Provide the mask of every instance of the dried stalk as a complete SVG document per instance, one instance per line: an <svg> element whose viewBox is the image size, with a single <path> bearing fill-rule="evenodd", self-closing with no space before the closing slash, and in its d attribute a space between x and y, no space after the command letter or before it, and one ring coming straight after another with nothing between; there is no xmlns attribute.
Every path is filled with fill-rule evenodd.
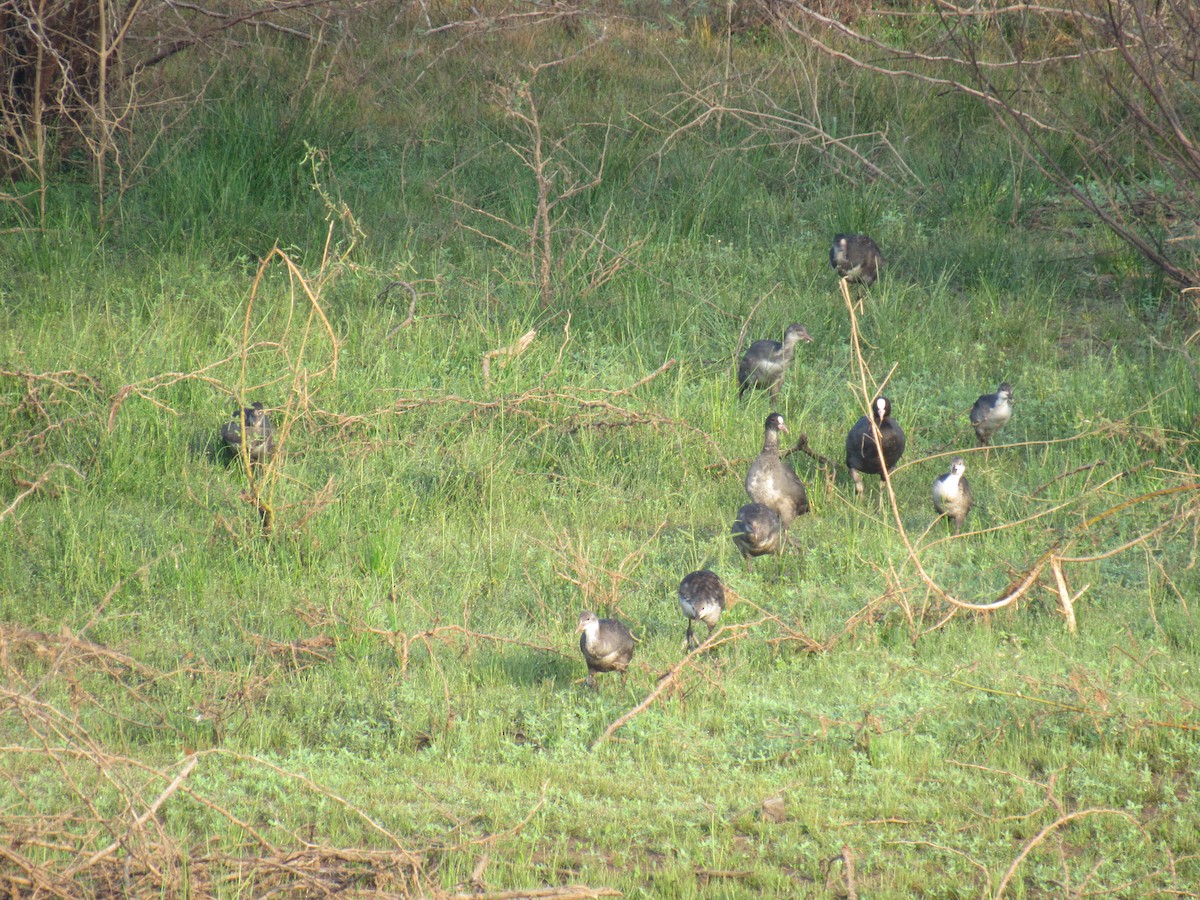
<svg viewBox="0 0 1200 900"><path fill-rule="evenodd" d="M669 668L668 672L661 677L656 685L644 699L634 707L614 720L591 745L590 749L594 750L607 741L621 728L638 715L647 709L670 687L675 684L681 674L690 669L697 658L721 645L734 642L743 638L754 628L773 617L765 617L753 622L736 625L723 625L681 660Z"/></svg>
<svg viewBox="0 0 1200 900"><path fill-rule="evenodd" d="M482 370L485 383L490 381L491 361L497 357L501 358L500 367L503 368L507 366L508 361L519 356L530 346L537 334L536 329L531 329L511 344L503 347L486 351L482 356Z"/></svg>

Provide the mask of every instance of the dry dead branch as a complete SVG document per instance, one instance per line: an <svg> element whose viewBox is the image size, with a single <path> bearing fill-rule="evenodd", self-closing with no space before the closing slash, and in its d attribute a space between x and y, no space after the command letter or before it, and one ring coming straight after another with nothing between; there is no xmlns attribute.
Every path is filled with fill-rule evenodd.
<svg viewBox="0 0 1200 900"><path fill-rule="evenodd" d="M594 898L623 896L620 891L610 888L597 888L579 885L570 885L561 887L527 889L493 892L482 892L452 895L452 900L590 900Z"/></svg>
<svg viewBox="0 0 1200 900"><path fill-rule="evenodd" d="M432 655L433 651L430 641L438 641L457 649L457 639L464 639L468 648L476 641L524 647L570 659L576 659L556 647L510 637L475 631L460 625L438 625L412 633L396 630L382 629L359 622L355 627L365 632L382 638L392 647L398 658L401 674L406 674L413 645L420 643Z"/></svg>
<svg viewBox="0 0 1200 900"><path fill-rule="evenodd" d="M482 356L482 370L485 382L490 381L491 371L491 360L500 357L500 367L504 368L510 360L520 356L530 346L537 334L536 329L531 329L511 344L503 347L486 351Z"/></svg>
<svg viewBox="0 0 1200 900"><path fill-rule="evenodd" d="M85 477L75 467L64 463L57 463L52 465L33 481L25 485L23 490L18 493L7 507L0 511L0 522L10 516L23 501L32 495L44 489L58 469L65 469L80 478Z"/></svg>
<svg viewBox="0 0 1200 900"><path fill-rule="evenodd" d="M1200 283L1200 234L1193 225L1200 216L1195 193L1187 188L1200 177L1200 138L1193 118L1186 113L1200 78L1193 47L1200 45L1200 22L1192 0L1167 0L1155 4L1065 2L1056 6L1002 4L998 6L939 4L936 22L941 36L933 45L950 51L916 49L887 42L830 14L819 5L785 0L788 15L778 19L786 30L830 60L892 80L908 80L973 99L987 109L1010 136L1016 150L1062 191L1133 249L1183 287ZM1116 108L1100 122L1088 121L1072 91L1058 91L1050 79L1101 86ZM1157 162L1165 186L1160 188L1133 170L1130 160L1143 155ZM1063 141L1071 147L1084 176L1072 165L1064 165ZM1020 42L995 38L997 34L1022 33ZM1111 122L1118 116L1129 125L1116 131ZM980 19L991 19L990 27L978 27Z"/></svg>
<svg viewBox="0 0 1200 900"><path fill-rule="evenodd" d="M1143 831L1137 819L1125 811L1112 809L1085 809L1063 815L1047 825L1036 835L1028 841L1003 875L992 896L994 900L999 900L1007 891L1009 884L1026 857L1054 831L1076 820L1099 815L1114 816L1125 820L1132 824L1135 829Z"/></svg>
<svg viewBox="0 0 1200 900"><path fill-rule="evenodd" d="M606 742L623 726L654 704L668 688L675 686L681 675L692 667L697 659L703 655L722 645L740 640L746 636L750 631L773 617L767 616L753 622L734 625L722 625L702 643L669 669L642 701L610 723L605 730L591 745L592 750Z"/></svg>
<svg viewBox="0 0 1200 900"><path fill-rule="evenodd" d="M594 562L582 537L573 538L567 530L558 535L553 547L535 538L535 542L555 555L558 561L555 574L579 588L582 596L583 608L598 609L614 612L620 612L618 595L623 584L631 579L644 558L650 546L667 525L667 520L663 520L642 544L629 552L614 565L609 559L612 554L607 551L603 552L604 562Z"/></svg>
<svg viewBox="0 0 1200 900"><path fill-rule="evenodd" d="M385 298L394 287L402 287L410 294L410 302L406 317L386 336L385 341L389 341L400 331L412 325L415 320L415 312L418 300L418 294L415 288L411 283L400 280L396 280L389 283L376 297L377 302Z"/></svg>

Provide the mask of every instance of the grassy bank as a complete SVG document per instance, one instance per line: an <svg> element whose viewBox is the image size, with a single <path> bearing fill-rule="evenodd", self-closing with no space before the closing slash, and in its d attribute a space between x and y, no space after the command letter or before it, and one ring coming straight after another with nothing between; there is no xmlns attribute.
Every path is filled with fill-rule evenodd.
<svg viewBox="0 0 1200 900"><path fill-rule="evenodd" d="M763 31L735 37L732 49L699 25L611 20L579 28L426 36L416 22L381 23L317 61L329 75L296 89L311 62L285 45L262 57L255 87L220 72L184 143L164 139L160 166L124 198L114 223L98 230L82 190L56 189L45 230L5 210L0 445L4 474L0 600L3 642L4 877L15 892L247 894L271 889L446 894L590 885L632 896L1045 896L1100 889L1128 896L1175 896L1200 882L1198 862L1194 525L1195 383L1183 345L1192 325L1157 280L1019 162L995 124L959 98L871 80ZM792 454L814 509L791 528L801 548L746 569L727 535L769 410L765 396L737 399L737 349L799 321L812 333L784 387L779 410L816 455ZM845 434L882 382L910 441L889 502L875 482L857 499L841 462ZM684 623L673 594L682 575L707 566L738 595L717 641L682 668ZM583 607L622 618L640 638L629 674L587 691L573 624ZM889 264L853 319L827 265L829 238L849 229L874 235ZM257 399L270 406L281 446L271 466L250 471L224 449L218 431L234 407ZM848 156L737 114L767 96L811 115L883 170L872 177ZM933 521L929 484L963 453L977 502L962 539ZM525 163L539 136L553 176L550 301L529 247L539 182ZM1014 384L1016 412L990 455L975 450L966 410L1004 379ZM670 686L607 740L596 741L671 673ZM995 602L1037 571L1020 601L986 613L953 606ZM1064 628L1055 566L1076 603L1077 634ZM488 357L535 330L526 350ZM693 124L715 95L727 110Z"/></svg>

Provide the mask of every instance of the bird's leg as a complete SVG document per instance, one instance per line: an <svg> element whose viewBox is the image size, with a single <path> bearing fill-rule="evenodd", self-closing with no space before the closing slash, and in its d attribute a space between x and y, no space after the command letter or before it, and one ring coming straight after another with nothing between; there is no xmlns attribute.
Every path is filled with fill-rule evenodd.
<svg viewBox="0 0 1200 900"><path fill-rule="evenodd" d="M805 570L806 556L805 547L797 540L789 536L784 539L781 543L788 543L795 548L800 564L798 578L802 578ZM782 554L782 546L781 548L781 556Z"/></svg>
<svg viewBox="0 0 1200 900"><path fill-rule="evenodd" d="M863 486L862 477L859 471L851 467L849 470L854 483L856 494L861 495L864 489Z"/></svg>
<svg viewBox="0 0 1200 900"><path fill-rule="evenodd" d="M686 645L689 652L695 649L696 643L695 641L693 628L694 622L689 619L686 637Z"/></svg>

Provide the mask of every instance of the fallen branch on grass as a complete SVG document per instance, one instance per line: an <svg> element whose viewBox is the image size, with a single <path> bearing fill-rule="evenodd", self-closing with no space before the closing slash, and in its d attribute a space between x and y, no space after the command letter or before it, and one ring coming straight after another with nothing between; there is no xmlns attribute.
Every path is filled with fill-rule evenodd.
<svg viewBox="0 0 1200 900"><path fill-rule="evenodd" d="M135 672L147 678L153 677L157 674L132 657L98 643L74 635L65 625L58 635L33 630L20 625L0 624L0 645L3 649L1 658L7 658L8 654L23 646L30 648L38 655L51 655L60 660L68 653L77 658L99 660L106 663L114 663L126 670Z"/></svg>
<svg viewBox="0 0 1200 900"><path fill-rule="evenodd" d="M360 623L357 627L368 633L383 637L393 648L400 660L400 674L406 673L412 645L418 642L424 643L432 656L432 650L429 643L430 639L449 644L449 635L457 635L467 639L519 646L547 653L551 653L572 660L577 658L564 653L557 648L515 638L473 631L460 625L440 625L411 634L398 630L382 629Z"/></svg>
<svg viewBox="0 0 1200 900"><path fill-rule="evenodd" d="M601 744L606 742L621 728L638 715L647 709L670 687L675 684L681 674L690 668L697 658L724 644L731 643L744 638L750 630L775 617L764 617L756 621L744 624L721 626L706 640L671 667L659 680L657 684L641 702L612 722L598 738L591 744L590 749L594 750ZM728 637L721 637L728 633Z"/></svg>
<svg viewBox="0 0 1200 900"><path fill-rule="evenodd" d="M414 286L406 281L397 280L389 283L376 297L376 301L385 298L392 288L399 286L407 290L410 296L410 302L406 318L386 335L385 341L389 341L400 331L412 325L415 320L415 311L418 300L418 294Z"/></svg>
<svg viewBox="0 0 1200 900"><path fill-rule="evenodd" d="M0 522L12 514L22 501L42 489L49 481L54 471L58 469L66 469L81 478L85 477L74 467L64 463L55 463L50 466L34 481L26 484L24 488L5 509L0 510Z"/></svg>
<svg viewBox="0 0 1200 900"><path fill-rule="evenodd" d="M999 900L1006 892L1009 884L1020 865L1030 852L1052 832L1073 821L1091 816L1102 815L1114 816L1130 821L1139 832L1145 834L1137 819L1125 811L1113 809L1096 808L1081 810L1063 815L1043 828L1039 833L1029 840L1004 874L992 896L994 900Z"/></svg>
<svg viewBox="0 0 1200 900"><path fill-rule="evenodd" d="M472 893L451 895L451 900L590 900L594 898L623 896L621 891L605 887L599 888L577 885L570 886L532 889L510 890L495 892Z"/></svg>

